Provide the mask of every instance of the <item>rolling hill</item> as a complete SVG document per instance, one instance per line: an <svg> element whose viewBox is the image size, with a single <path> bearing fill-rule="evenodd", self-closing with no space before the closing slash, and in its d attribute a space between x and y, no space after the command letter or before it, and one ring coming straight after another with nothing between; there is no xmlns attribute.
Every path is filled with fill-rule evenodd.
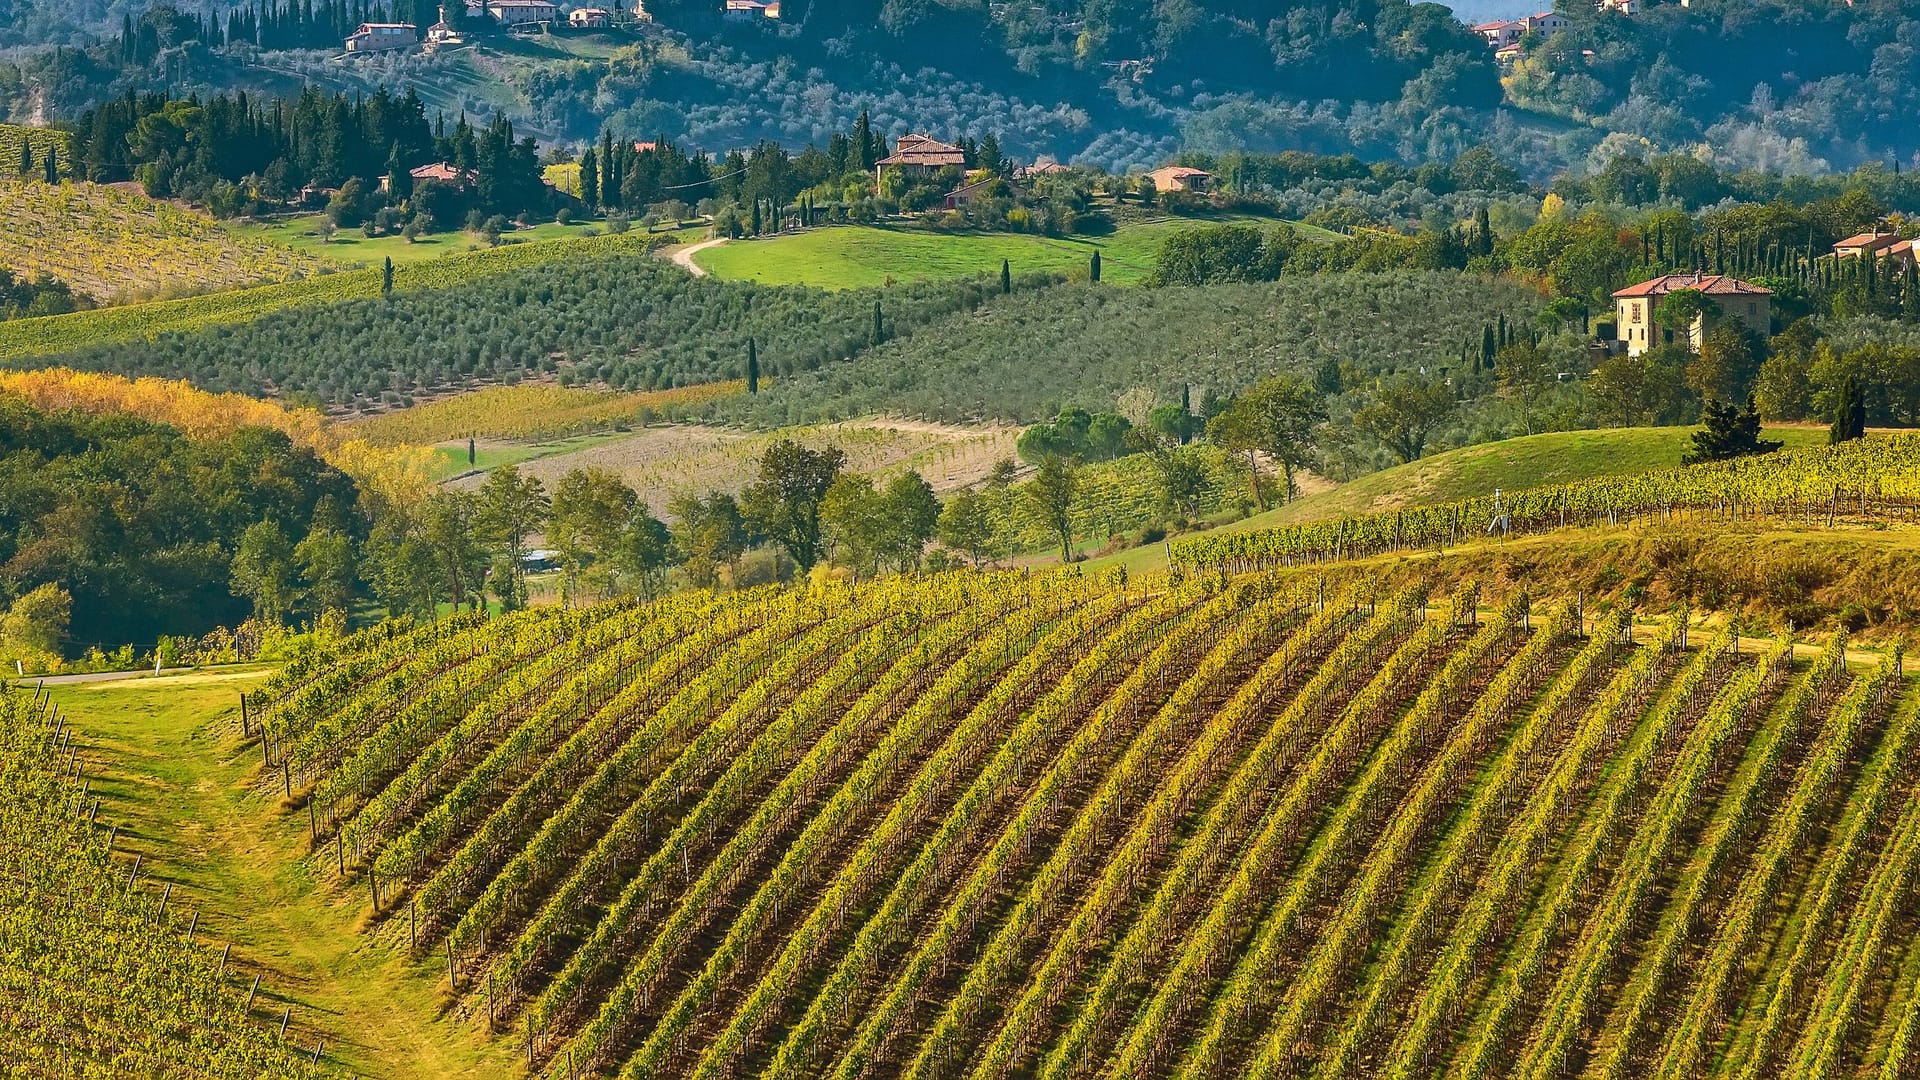
<svg viewBox="0 0 1920 1080"><path fill-rule="evenodd" d="M999 275L1003 260L1019 273L1056 273L1081 282L1089 277L1091 257L1098 251L1102 260L1102 282L1120 285L1139 285L1150 275L1166 236L1201 223L1192 219L1161 218L1123 224L1107 235L1060 237L1012 233L935 232L926 230L856 226L832 227L761 240L732 241L697 253L692 260L705 271L721 278L836 288L876 286L896 281ZM1280 223L1274 219L1228 217L1205 220L1269 226ZM1291 226L1319 240L1337 235L1295 223Z"/></svg>
<svg viewBox="0 0 1920 1080"><path fill-rule="evenodd" d="M1231 532L1328 520L1395 509L1417 507L1488 495L1501 488L1509 491L1611 476L1626 476L1674 466L1690 448L1694 427L1599 429L1544 433L1454 449L1367 475L1223 527ZM1766 438L1782 441L1790 448L1826 445L1826 429L1781 426L1766 428Z"/></svg>
<svg viewBox="0 0 1920 1080"><path fill-rule="evenodd" d="M154 201L119 187L68 181L56 187L0 175L0 265L24 275L46 273L103 303L119 303L211 290L286 281L318 272L321 262L282 245L249 237L228 229L205 214Z"/></svg>
<svg viewBox="0 0 1920 1080"><path fill-rule="evenodd" d="M1822 651L1688 630L1684 614L1633 627L1626 607L1586 617L1460 588L1434 605L1420 591L1326 593L1312 576L1278 574L1139 590L1072 576L968 575L520 615L418 641L361 637L333 663L256 700L271 786L313 806L314 868L371 911L370 944L453 972L455 1008L531 1057L538 1075L1108 1076L1422 1075L1440 1062L1468 1075L1702 1075L1905 1068L1920 968L1899 897L1920 862L1920 808L1901 799L1900 760L1920 732L1920 696L1889 660L1848 668L1837 637Z"/></svg>

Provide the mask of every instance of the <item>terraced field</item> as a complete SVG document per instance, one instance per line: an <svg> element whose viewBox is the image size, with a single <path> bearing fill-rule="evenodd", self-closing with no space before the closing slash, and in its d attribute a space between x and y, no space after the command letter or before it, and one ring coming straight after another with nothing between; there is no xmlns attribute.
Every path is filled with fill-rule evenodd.
<svg viewBox="0 0 1920 1080"><path fill-rule="evenodd" d="M1076 575L961 574L559 610L363 633L251 695L263 813L291 815L311 840L307 868L368 911L367 946L444 964L450 1004L546 1077L1459 1076L1910 1076L1920 1007L1920 953L1909 892L1920 853L1920 800L1907 762L1920 729L1920 695L1895 660L1713 632L1674 612L1635 624L1626 611L1530 610L1524 596L1329 593L1316 577L1281 573L1129 582Z"/></svg>

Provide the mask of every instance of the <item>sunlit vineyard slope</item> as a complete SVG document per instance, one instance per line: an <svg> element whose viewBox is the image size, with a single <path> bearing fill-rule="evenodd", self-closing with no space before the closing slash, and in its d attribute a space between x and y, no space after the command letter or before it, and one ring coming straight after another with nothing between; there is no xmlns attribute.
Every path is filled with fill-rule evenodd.
<svg viewBox="0 0 1920 1080"><path fill-rule="evenodd" d="M1810 526L1847 521L1912 524L1920 520L1920 435L1878 435L1833 446L1800 449L1621 476L1611 476L1277 528L1237 532L1221 530L1174 544L1174 559L1190 564L1237 568L1270 567L1411 550L1442 549L1477 539L1587 525L1619 526L1637 520L1743 520L1762 517Z"/></svg>
<svg viewBox="0 0 1920 1080"><path fill-rule="evenodd" d="M284 281L316 271L320 262L285 246L232 233L206 214L155 201L116 187L70 181L56 186L0 175L0 265L29 276L43 272L100 301L125 301L216 288Z"/></svg>
<svg viewBox="0 0 1920 1080"><path fill-rule="evenodd" d="M255 997L220 943L210 941L170 886L134 859L111 857L113 830L98 815L101 799L91 792L69 725L36 694L10 688L0 692L0 1073L10 1077L189 1077L238 1079L315 1076L302 1053L287 1046L264 1009L250 1009Z"/></svg>
<svg viewBox="0 0 1920 1080"><path fill-rule="evenodd" d="M1674 612L1635 626L1625 612L1530 611L1524 597L1336 594L1300 574L1122 583L1073 576L955 575L526 613L366 635L250 702L262 727L263 793L307 821L314 869L371 910L370 944L443 966L457 1009L512 1043L544 1077L1424 1076L1906 1075L1920 1015L1920 952L1907 891L1920 860L1920 806L1906 762L1920 733L1920 698L1894 661L1706 631Z"/></svg>

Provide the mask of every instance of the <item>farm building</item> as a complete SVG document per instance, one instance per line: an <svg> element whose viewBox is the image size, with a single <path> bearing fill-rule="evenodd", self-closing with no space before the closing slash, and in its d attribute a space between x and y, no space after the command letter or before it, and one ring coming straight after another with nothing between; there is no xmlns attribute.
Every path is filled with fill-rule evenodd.
<svg viewBox="0 0 1920 1080"><path fill-rule="evenodd" d="M876 163L876 175L888 168L898 168L910 176L926 176L948 167L965 167L965 153L957 146L941 142L921 134L908 134L897 140L895 152Z"/></svg>
<svg viewBox="0 0 1920 1080"><path fill-rule="evenodd" d="M439 7L439 21L429 27L426 33L425 44L426 50L430 52L465 44L465 37L447 21L445 5Z"/></svg>
<svg viewBox="0 0 1920 1080"><path fill-rule="evenodd" d="M970 204L978 198L985 197L993 193L993 187L998 181L998 177L987 176L963 185L945 196L944 207L949 210L957 209Z"/></svg>
<svg viewBox="0 0 1920 1080"><path fill-rule="evenodd" d="M759 0L726 0L724 11L725 19L732 22L745 22L763 19L778 21L780 17L780 0L770 0L766 3Z"/></svg>
<svg viewBox="0 0 1920 1080"><path fill-rule="evenodd" d="M411 48L419 43L417 28L414 24L363 23L344 41L345 52L354 53L380 52Z"/></svg>
<svg viewBox="0 0 1920 1080"><path fill-rule="evenodd" d="M490 0L486 5L486 12L503 26L515 26L555 22L558 16L558 6L548 0Z"/></svg>
<svg viewBox="0 0 1920 1080"><path fill-rule="evenodd" d="M1638 355L1658 344L1674 342L1676 336L1684 336L1684 343L1697 350L1712 322L1732 318L1763 337L1771 332L1771 290L1724 275L1708 274L1667 274L1612 293L1617 305L1617 337L1630 355ZM1681 290L1693 290L1705 296L1716 310L1696 317L1689 327L1660 327L1653 314L1664 297Z"/></svg>
<svg viewBox="0 0 1920 1080"><path fill-rule="evenodd" d="M568 26L578 29L595 29L609 27L612 22L612 13L605 8L583 8L568 12Z"/></svg>
<svg viewBox="0 0 1920 1080"><path fill-rule="evenodd" d="M1168 166L1146 173L1147 178L1152 181L1157 192L1185 192L1204 194L1208 192L1212 179L1211 174L1201 169L1182 166Z"/></svg>

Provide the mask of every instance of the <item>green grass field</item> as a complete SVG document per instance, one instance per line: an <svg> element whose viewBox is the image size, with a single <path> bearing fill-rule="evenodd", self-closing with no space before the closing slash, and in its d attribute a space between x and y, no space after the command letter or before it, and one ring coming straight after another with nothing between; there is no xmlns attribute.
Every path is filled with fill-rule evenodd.
<svg viewBox="0 0 1920 1080"><path fill-rule="evenodd" d="M1258 529L1335 519L1392 508L1426 505L1491 493L1495 489L1514 490L1609 476L1625 475L1678 465L1695 428L1678 426L1552 432L1461 448L1374 473L1279 507L1218 526L1225 531ZM1166 560L1160 544L1124 551L1094 560L1090 566L1125 565L1132 572L1165 568ZM1765 434L1793 448L1825 444L1828 432L1822 427L1768 427ZM1096 551L1103 541L1088 539L1081 550Z"/></svg>
<svg viewBox="0 0 1920 1080"><path fill-rule="evenodd" d="M431 474L436 481L443 481L469 473L487 471L504 465L517 465L553 456L589 450L625 438L625 432L602 432L534 442L507 442L483 441L476 445L473 462L469 463L467 446L464 440L433 445L434 459Z"/></svg>
<svg viewBox="0 0 1920 1080"><path fill-rule="evenodd" d="M1203 223L1278 224L1277 219L1223 217L1206 219L1164 218L1122 225L1109 235L1060 238L1011 233L951 233L891 227L836 226L765 239L735 241L697 253L693 262L716 277L780 285L794 284L839 288L877 287L893 281L958 278L997 274L1004 259L1016 273L1052 272L1085 281L1093 252L1101 253L1103 282L1137 286L1147 278L1168 234ZM1335 235L1306 226L1295 226L1322 240Z"/></svg>
<svg viewBox="0 0 1920 1080"><path fill-rule="evenodd" d="M444 965L429 961L415 964L359 936L367 899L323 887L313 866L301 858L307 847L305 815L274 813L272 801L248 783L259 767L259 752L242 744L237 722L238 693L258 685L265 669L238 668L51 687L53 698L80 734L81 755L102 799L101 821L120 825L118 850L138 852L151 873L175 884L175 897L199 910L202 940L232 942L235 962L262 970L260 1011L291 1007L301 1042L310 1046L314 1035L325 1038L327 1057L365 1076L516 1076L512 1049L483 1039L476 1028L442 1012Z"/></svg>

